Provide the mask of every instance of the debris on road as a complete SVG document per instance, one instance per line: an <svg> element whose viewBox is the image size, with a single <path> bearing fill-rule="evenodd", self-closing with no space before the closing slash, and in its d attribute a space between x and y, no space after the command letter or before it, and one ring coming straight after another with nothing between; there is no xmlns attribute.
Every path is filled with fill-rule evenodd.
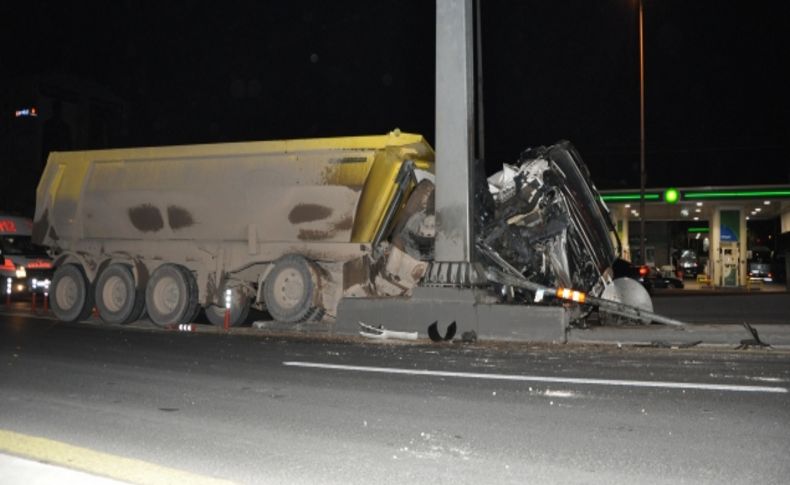
<svg viewBox="0 0 790 485"><path fill-rule="evenodd" d="M362 336L373 339L385 340L389 339L412 340L417 340L418 336L418 332L408 332L387 330L380 326L376 327L360 321L358 322L361 329L358 333Z"/></svg>
<svg viewBox="0 0 790 485"><path fill-rule="evenodd" d="M762 341L756 329L746 322L743 322L743 326L749 331L753 338L751 339L744 339L740 341L740 345L736 347L736 350L748 349L752 347L763 348L769 348L772 346Z"/></svg>
<svg viewBox="0 0 790 485"><path fill-rule="evenodd" d="M439 333L438 328L438 321L434 321L428 328L428 334L430 339L434 342L451 341L455 335L457 330L457 326L455 320L447 327L446 334L443 336Z"/></svg>
<svg viewBox="0 0 790 485"><path fill-rule="evenodd" d="M477 340L477 336L476 332L473 330L471 331L463 332L461 336L461 339L463 343L475 343Z"/></svg>
<svg viewBox="0 0 790 485"><path fill-rule="evenodd" d="M647 344L639 344L634 346L637 347L657 348L672 349L682 349L691 348L696 346L702 343L702 340L698 340L690 342L674 343L664 340L654 340Z"/></svg>

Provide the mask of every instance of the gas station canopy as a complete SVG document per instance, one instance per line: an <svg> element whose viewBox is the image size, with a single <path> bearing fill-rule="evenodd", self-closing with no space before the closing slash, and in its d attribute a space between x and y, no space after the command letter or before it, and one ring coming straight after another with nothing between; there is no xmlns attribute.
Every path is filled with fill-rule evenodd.
<svg viewBox="0 0 790 485"><path fill-rule="evenodd" d="M744 212L747 220L761 220L775 218L790 210L790 184L780 186L743 186L672 188L649 189L645 191L645 220L662 221L703 221L711 219L716 208L739 208ZM615 219L640 219L639 210L640 194L638 190L607 190L601 191L603 201L608 205Z"/></svg>

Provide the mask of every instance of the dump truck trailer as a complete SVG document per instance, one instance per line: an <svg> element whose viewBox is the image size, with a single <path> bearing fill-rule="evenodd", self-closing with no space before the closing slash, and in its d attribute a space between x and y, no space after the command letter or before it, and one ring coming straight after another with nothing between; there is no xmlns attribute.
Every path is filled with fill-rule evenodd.
<svg viewBox="0 0 790 485"><path fill-rule="evenodd" d="M267 310L277 320L287 322L318 320L334 311L342 295L363 296L371 294L404 295L422 275L427 265L395 249L387 251L388 260L377 259L373 268L373 244L385 243L383 232L396 224L396 214L419 182L432 179L434 152L422 136L395 131L387 135L321 139L64 152L52 152L37 190L37 202L33 232L35 241L51 248L57 269L52 284L52 310L60 320L73 321L85 318L95 305L101 318L109 323L128 323L145 313L159 326L192 321L202 306L212 324L224 323L226 296L230 295L230 325L243 323L251 304Z"/></svg>
<svg viewBox="0 0 790 485"><path fill-rule="evenodd" d="M299 140L64 152L52 152L38 187L32 240L50 248L56 269L51 284L51 307L58 318L65 321L83 320L95 306L104 322L122 324L139 319L144 313L157 325L170 326L193 321L202 307L211 324L243 324L251 307L267 311L277 321L292 323L334 318L341 298L408 297L417 285L441 285L441 263L434 264L434 152L422 136L394 131L387 135ZM470 283L491 299L509 303L567 305L578 319L595 310L637 321L662 321L652 314L652 302L639 284L614 274L620 246L609 215L580 156L568 141L524 151L516 163L475 184L475 279Z"/></svg>

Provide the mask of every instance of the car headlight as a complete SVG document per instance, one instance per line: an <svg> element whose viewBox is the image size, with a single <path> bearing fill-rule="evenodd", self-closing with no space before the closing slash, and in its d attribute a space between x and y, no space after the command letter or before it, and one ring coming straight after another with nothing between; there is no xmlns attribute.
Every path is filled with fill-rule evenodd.
<svg viewBox="0 0 790 485"><path fill-rule="evenodd" d="M26 278L26 270L24 266L18 266L15 273L17 278Z"/></svg>

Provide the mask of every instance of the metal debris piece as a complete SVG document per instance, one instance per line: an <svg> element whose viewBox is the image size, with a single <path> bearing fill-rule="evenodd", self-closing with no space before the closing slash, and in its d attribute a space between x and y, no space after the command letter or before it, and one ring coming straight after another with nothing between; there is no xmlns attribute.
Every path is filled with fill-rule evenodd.
<svg viewBox="0 0 790 485"><path fill-rule="evenodd" d="M622 316L647 323L653 322L677 326L686 326L684 322L663 316L622 303L586 295L585 303L598 308L599 312L609 313ZM535 292L542 290L545 296L556 296L558 290L546 287L528 280L523 276L514 274L507 266L502 266L504 270L508 271L512 274L507 274L492 267L488 268L485 273L489 280L512 286L526 289L530 291ZM478 249L482 251L489 250L484 246L478 245Z"/></svg>
<svg viewBox="0 0 790 485"><path fill-rule="evenodd" d="M359 334L362 336L373 339L378 339L382 340L389 339L412 340L417 340L418 336L418 332L407 332L387 330L380 326L376 327L360 321L358 322L361 328Z"/></svg>
<svg viewBox="0 0 790 485"><path fill-rule="evenodd" d="M756 329L746 322L743 322L743 326L748 330L753 337L752 339L744 339L740 341L740 345L736 347L736 350L747 349L752 347L763 348L769 348L772 346L762 341Z"/></svg>
<svg viewBox="0 0 790 485"><path fill-rule="evenodd" d="M455 320L447 327L446 334L443 336L439 333L438 328L438 321L434 321L428 328L428 334L430 338L433 342L449 341L452 340L455 335L457 330L457 326Z"/></svg>
<svg viewBox="0 0 790 485"><path fill-rule="evenodd" d="M694 347L702 343L702 340L680 343L674 343L664 340L656 340L646 344L641 344L634 346L637 347L658 348L671 349L682 349Z"/></svg>
<svg viewBox="0 0 790 485"><path fill-rule="evenodd" d="M472 343L476 342L477 338L477 333L473 330L471 331L463 332L461 336L461 339L463 343Z"/></svg>

